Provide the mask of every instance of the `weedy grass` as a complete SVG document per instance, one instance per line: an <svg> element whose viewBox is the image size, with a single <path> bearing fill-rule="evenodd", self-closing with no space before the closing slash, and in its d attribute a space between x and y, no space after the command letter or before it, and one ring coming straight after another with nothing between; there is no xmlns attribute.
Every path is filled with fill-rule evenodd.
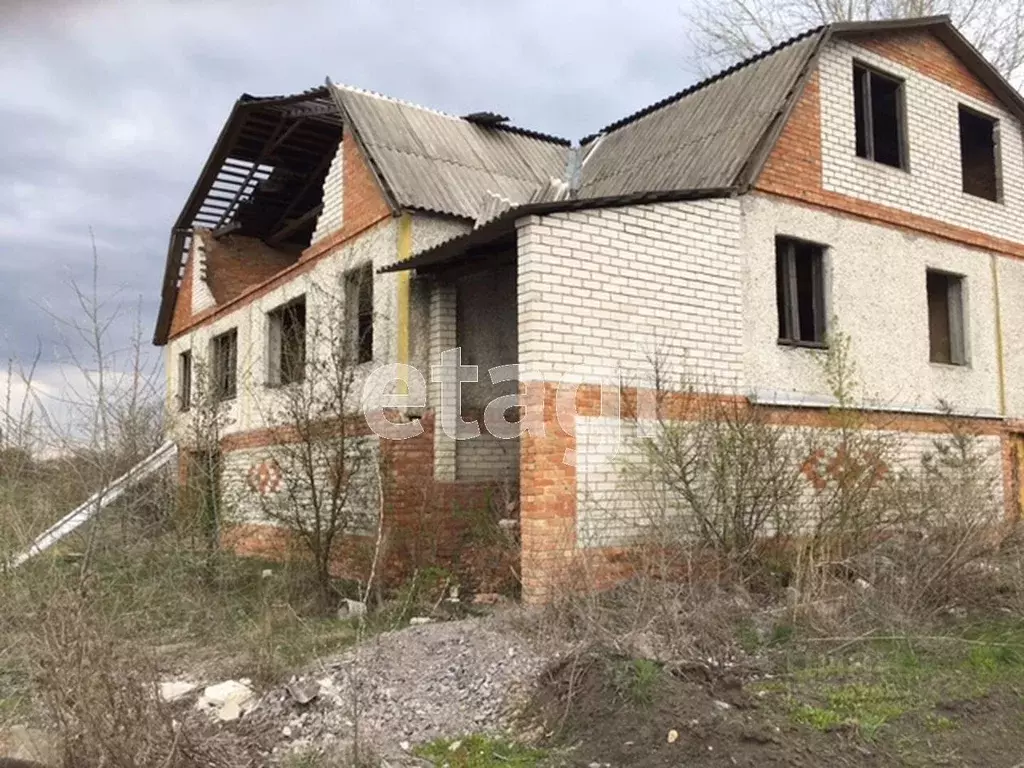
<svg viewBox="0 0 1024 768"><path fill-rule="evenodd" d="M874 740L883 728L906 715L919 716L925 728L935 733L957 729L957 719L936 710L945 702L977 700L1000 688L1019 690L1024 684L1024 621L1011 620L961 625L947 635L863 641L858 648L837 660L827 652L798 654L798 663L784 680L754 685L752 689L766 696L782 696L792 721L823 731L849 728L867 740Z"/></svg>
<svg viewBox="0 0 1024 768"><path fill-rule="evenodd" d="M414 751L417 756L429 761L436 766L450 768L537 768L545 764L550 756L549 751L483 735L472 735L458 740L438 740L417 747Z"/></svg>

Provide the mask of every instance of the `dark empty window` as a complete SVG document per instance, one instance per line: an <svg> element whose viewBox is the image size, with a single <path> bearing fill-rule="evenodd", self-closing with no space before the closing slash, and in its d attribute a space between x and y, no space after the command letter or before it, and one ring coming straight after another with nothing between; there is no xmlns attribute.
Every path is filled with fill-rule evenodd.
<svg viewBox="0 0 1024 768"><path fill-rule="evenodd" d="M997 121L982 115L960 105L959 114L960 144L962 167L963 192L997 202L1000 200L997 155Z"/></svg>
<svg viewBox="0 0 1024 768"><path fill-rule="evenodd" d="M929 327L930 353L930 362L960 365L964 365L966 361L964 338L963 307L963 277L939 271L928 270L926 278Z"/></svg>
<svg viewBox="0 0 1024 768"><path fill-rule="evenodd" d="M855 63L854 68L855 119L856 131L856 154L861 157L898 168L906 168L905 132L903 114L903 84L900 80L884 75Z"/></svg>
<svg viewBox="0 0 1024 768"><path fill-rule="evenodd" d="M189 350L180 353L178 360L178 397L180 410L184 411L188 411L191 406L192 374L192 352Z"/></svg>
<svg viewBox="0 0 1024 768"><path fill-rule="evenodd" d="M352 336L352 348L357 365L373 360L373 269L372 264L367 264L346 274L345 295L349 329Z"/></svg>
<svg viewBox="0 0 1024 768"><path fill-rule="evenodd" d="M217 400L233 399L237 393L237 329L233 329L213 338L211 342L212 373L213 379L213 391Z"/></svg>
<svg viewBox="0 0 1024 768"><path fill-rule="evenodd" d="M268 358L269 366L268 375L271 386L284 385L304 380L306 345L306 303L304 297L276 309L268 314Z"/></svg>
<svg viewBox="0 0 1024 768"><path fill-rule="evenodd" d="M776 241L776 278L779 336L781 342L823 346L825 341L824 274L824 250L821 246L789 238L778 237Z"/></svg>

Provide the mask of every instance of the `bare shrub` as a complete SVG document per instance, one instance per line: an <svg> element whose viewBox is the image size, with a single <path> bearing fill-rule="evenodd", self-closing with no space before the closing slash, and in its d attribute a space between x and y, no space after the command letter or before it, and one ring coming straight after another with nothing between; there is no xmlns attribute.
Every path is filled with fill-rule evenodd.
<svg viewBox="0 0 1024 768"><path fill-rule="evenodd" d="M849 562L850 569L871 586L871 600L865 602L890 608L897 616L915 620L929 617L942 610L983 597L991 587L997 566L993 564L1004 538L998 457L982 445L978 433L952 416L947 421L947 432L934 438L918 463L904 468L887 488L886 497L893 511L890 519L871 544Z"/></svg>
<svg viewBox="0 0 1024 768"><path fill-rule="evenodd" d="M322 308L305 330L305 344L295 361L282 360L282 366L294 367L303 373L295 380L274 390L274 405L268 410L271 421L281 426L281 438L267 452L280 471L280 491L259 496L262 515L289 531L309 557L323 606L330 610L338 598L332 579L340 557L340 546L343 535L379 529L382 513L379 509L386 472L375 436L367 435L362 410L361 370L358 356L363 340L355 337L343 304L327 291L319 290L314 294Z"/></svg>
<svg viewBox="0 0 1024 768"><path fill-rule="evenodd" d="M608 529L576 545L571 587L559 595L556 612L577 636L613 648L660 645L669 656L708 653L711 647L730 648L738 623L753 622L762 635L780 622L801 624L814 633L839 636L868 632L920 630L948 610L1002 590L1013 592L1013 569L997 560L1010 550L1000 526L1001 495L998 457L964 419L949 414L947 430L934 435L917 455L883 410L864 410L848 338L835 333L821 362L822 377L832 393L833 405L814 428L788 418L785 412L668 380L656 366L656 418L637 426L613 496L601 485L592 499L584 492L584 535L595 518ZM625 582L606 592L609 581Z"/></svg>
<svg viewBox="0 0 1024 768"><path fill-rule="evenodd" d="M733 563L742 564L754 559L764 539L791 531L804 488L798 469L803 451L802 441L785 429L769 422L759 409L737 400L723 399L691 392L686 395L689 404L681 419L659 416L653 436L641 439L639 460L627 464L624 470L633 486L644 485L658 489L653 495L660 503L647 536L717 553Z"/></svg>
<svg viewBox="0 0 1024 768"><path fill-rule="evenodd" d="M44 701L60 732L66 768L83 768L104 765L121 768L158 768L241 765L243 756L229 741L192 721L177 722L170 708L159 699L155 685L156 673L151 661L137 649L113 640L117 633L99 622L87 599L65 594L60 594L42 611L37 663L38 684Z"/></svg>

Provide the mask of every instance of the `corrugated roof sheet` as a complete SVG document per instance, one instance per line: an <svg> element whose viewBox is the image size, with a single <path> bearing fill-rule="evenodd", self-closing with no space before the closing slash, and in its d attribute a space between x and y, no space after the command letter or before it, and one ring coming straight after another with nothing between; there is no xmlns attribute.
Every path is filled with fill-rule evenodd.
<svg viewBox="0 0 1024 768"><path fill-rule="evenodd" d="M467 120L354 88L337 86L339 98L356 133L368 152L398 206L456 215L476 220L491 193L506 198L514 204L526 203L537 188L564 174L569 149L567 141L505 126L481 126Z"/></svg>
<svg viewBox="0 0 1024 768"><path fill-rule="evenodd" d="M599 197L645 192L710 187L727 187L733 185L771 123L788 102L786 98L820 40L820 29L796 38L608 127L587 155L582 171L581 197Z"/></svg>

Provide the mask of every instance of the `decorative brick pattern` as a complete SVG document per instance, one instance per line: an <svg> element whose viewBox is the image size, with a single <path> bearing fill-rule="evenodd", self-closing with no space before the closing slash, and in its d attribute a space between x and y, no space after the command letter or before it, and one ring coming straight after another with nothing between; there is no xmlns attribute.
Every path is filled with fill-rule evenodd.
<svg viewBox="0 0 1024 768"><path fill-rule="evenodd" d="M582 549L620 548L628 546L637 536L672 522L658 517L672 507L667 501L665 488L652 486L630 470L631 463L643 461L638 439L638 422L603 418L579 418L576 423L578 532L577 546ZM929 431L878 430L878 436L898 447L897 462L892 466L878 464L879 478L890 472L919 471L924 455L935 452L935 443L947 434L948 424L939 419L917 421L917 426L928 427ZM814 496L815 488L821 489L838 469L843 457L833 454L809 455L800 468L807 480L803 518L809 530L817 503ZM978 436L977 449L989 460L988 471L1001 481L1003 477L1002 439L998 433ZM822 429L828 418L828 414L821 411L804 411L799 419L809 423L792 428L804 433ZM1003 505L1004 488L1001 482L992 489L997 504ZM781 420L797 414L780 410L776 413ZM813 435L807 434L808 443L813 440Z"/></svg>
<svg viewBox="0 0 1024 768"><path fill-rule="evenodd" d="M433 477L434 414L428 410L422 417L424 433L406 441L379 441L383 468L384 514L380 572L384 585L394 585L409 577L415 569L438 564L454 569L464 585L485 592L514 590L514 575L519 568L516 551L475 541L472 534L484 519L493 522L492 497L495 492L494 483L436 482ZM224 544L239 553L272 557L301 556L301 543L290 540L286 531L271 524L263 515L264 500L249 485L251 469L274 455L273 437L282 438L284 433L267 430L251 434L249 441L228 440L222 464L221 491L229 516L225 525ZM336 574L350 578L366 579L376 542L377 504L338 544ZM375 437L360 438L378 445ZM240 447L247 443L261 447Z"/></svg>

